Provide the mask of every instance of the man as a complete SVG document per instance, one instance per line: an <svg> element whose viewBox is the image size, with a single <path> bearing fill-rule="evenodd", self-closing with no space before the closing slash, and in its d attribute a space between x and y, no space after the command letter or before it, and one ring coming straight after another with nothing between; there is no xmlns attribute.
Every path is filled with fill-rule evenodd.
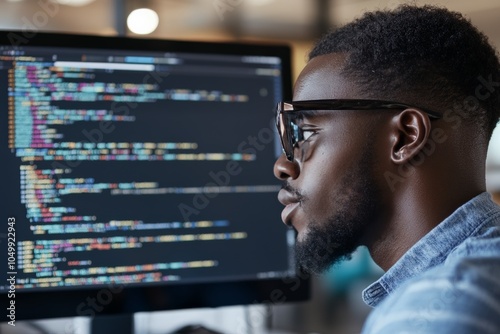
<svg viewBox="0 0 500 334"><path fill-rule="evenodd" d="M360 245L367 246L374 261L387 272L363 292L364 301L375 308L364 326L363 333L500 333L500 210L485 191L485 161L489 139L500 115L500 67L498 57L483 35L459 14L435 7L402 6L395 10L370 13L324 37L310 53L310 60L298 78L294 90L294 103L279 103L277 115L277 124L285 153L276 162L273 173L285 183L277 198L285 205L282 220L297 231L297 257L301 265L310 272L321 273L336 261L348 256Z"/></svg>

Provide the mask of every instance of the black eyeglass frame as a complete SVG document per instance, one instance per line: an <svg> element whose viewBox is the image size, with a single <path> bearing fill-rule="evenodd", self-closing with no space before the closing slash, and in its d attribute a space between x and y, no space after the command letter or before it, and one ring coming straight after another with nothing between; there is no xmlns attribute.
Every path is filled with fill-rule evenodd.
<svg viewBox="0 0 500 334"><path fill-rule="evenodd" d="M361 99L326 99L323 100L282 101L278 103L276 110L276 125L281 141L283 151L288 161L294 161L294 148L297 143L303 139L302 133L297 125L293 122L292 117L301 111L316 110L370 110L385 109L402 110L410 108L414 108L423 111L432 119L439 119L444 116L440 113L428 109L399 102L381 100Z"/></svg>

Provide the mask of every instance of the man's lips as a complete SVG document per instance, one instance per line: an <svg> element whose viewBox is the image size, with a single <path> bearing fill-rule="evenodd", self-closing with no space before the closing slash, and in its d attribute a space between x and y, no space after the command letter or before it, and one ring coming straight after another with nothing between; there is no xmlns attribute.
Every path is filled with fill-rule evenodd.
<svg viewBox="0 0 500 334"><path fill-rule="evenodd" d="M281 214L282 221L287 225L289 226L293 226L292 225L290 217L293 212L295 209L295 208L299 206L299 202L295 202L297 203L293 203L286 205Z"/></svg>
<svg viewBox="0 0 500 334"><path fill-rule="evenodd" d="M278 199L285 207L282 212L281 215L282 220L286 225L291 226L291 219L290 219L293 212L300 204L299 200L289 192L284 189L282 189L278 194Z"/></svg>

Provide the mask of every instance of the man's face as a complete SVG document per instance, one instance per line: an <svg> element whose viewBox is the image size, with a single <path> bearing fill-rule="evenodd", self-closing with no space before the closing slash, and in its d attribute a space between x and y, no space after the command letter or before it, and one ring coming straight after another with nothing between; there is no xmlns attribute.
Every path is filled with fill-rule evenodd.
<svg viewBox="0 0 500 334"><path fill-rule="evenodd" d="M275 175L284 182L284 187L280 192L278 198L286 206L282 213L282 218L285 223L292 226L298 232L296 251L297 259L303 268L311 272L320 273L328 268L332 263L349 255L364 241L371 222L376 219L377 213L378 188L374 176L374 167L376 163L376 129L383 116L372 114L377 111L318 111L311 114L304 114L298 125L303 129L305 139L295 150L295 160L290 162L282 155L275 164ZM297 81L294 92L294 100L307 100L345 98L364 98L356 93L356 86L339 73L344 58L338 55L328 55L315 58L309 62Z"/></svg>

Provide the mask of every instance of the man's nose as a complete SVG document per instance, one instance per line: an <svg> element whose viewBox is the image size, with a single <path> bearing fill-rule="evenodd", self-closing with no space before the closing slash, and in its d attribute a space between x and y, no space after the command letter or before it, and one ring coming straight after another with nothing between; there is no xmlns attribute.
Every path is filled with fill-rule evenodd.
<svg viewBox="0 0 500 334"><path fill-rule="evenodd" d="M294 161L287 161L285 154L281 154L279 158L276 161L274 165L274 169L273 169L275 177L281 180L286 180L290 178L295 180L299 176L300 172L299 165Z"/></svg>

